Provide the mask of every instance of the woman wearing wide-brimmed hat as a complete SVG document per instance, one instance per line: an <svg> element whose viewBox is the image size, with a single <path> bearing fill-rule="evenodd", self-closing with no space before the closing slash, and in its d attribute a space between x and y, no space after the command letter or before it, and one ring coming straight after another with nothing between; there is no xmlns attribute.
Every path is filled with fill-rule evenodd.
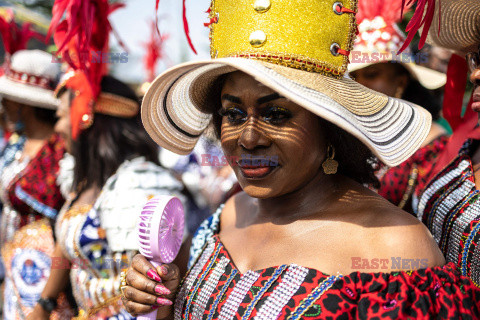
<svg viewBox="0 0 480 320"><path fill-rule="evenodd" d="M413 104L392 98L365 88L344 75L354 40L356 1L344 1L340 4L327 1L249 1L215 0L210 7L212 60L183 64L168 70L155 80L146 95L142 107L143 122L149 133L161 146L181 154L188 153L212 119L227 157L244 191L229 199L199 230L193 240L189 266L170 264L155 269L143 256L137 255L126 275L123 301L130 314L142 314L158 308L158 318L193 319L294 319L421 318L434 317L443 319L480 317L480 290L467 278L461 277L453 265L447 265L428 231L418 220L364 187L362 183L375 182L371 161L374 154L387 165L398 165L416 151L429 132L431 118L428 112ZM155 294L164 286L171 291L170 295ZM260 161L235 161L244 155ZM155 273L162 278L162 282L152 280Z"/></svg>
<svg viewBox="0 0 480 320"><path fill-rule="evenodd" d="M470 277L480 287L480 200L479 196L480 182L480 150L479 146L480 134L478 123L478 112L480 112L480 2L475 0L444 0L431 2L436 5L432 22L428 36L429 41L435 45L452 50L458 55L466 57L467 63L457 55L456 60L459 65L454 67L459 70L464 70L460 77L465 82L467 67L470 75L469 79L473 85L473 97L463 119L461 119L463 90L457 89L460 99L459 103L452 112L458 118L452 117L455 122L450 121L454 128L453 135L439 159L434 169L436 173L420 196L417 211L417 215L431 231L447 261L456 264L462 274ZM424 33L428 32L428 28L424 28ZM457 87L461 88L460 82Z"/></svg>
<svg viewBox="0 0 480 320"><path fill-rule="evenodd" d="M379 3L375 1L359 0L357 19L359 33L355 41L355 45L350 55L349 74L359 83L373 90L420 105L432 114L432 126L429 134L418 151L400 165L390 168L382 165L377 172L380 182L377 192L389 201L410 213L414 213L413 204L418 200L418 196L425 186L429 174L437 156L444 148L448 140L448 133L441 125L436 122L440 118L441 106L439 99L430 91L443 87L447 79L446 74L418 65L425 60L431 58L421 51L414 56L409 47L402 53L398 53L406 38L405 34L395 25L403 18L399 13L402 6L402 0L395 0Z"/></svg>
<svg viewBox="0 0 480 320"><path fill-rule="evenodd" d="M54 243L52 227L55 222L59 210L64 203L64 199L56 183L60 160L64 154L64 144L59 135L54 133L56 118L55 114L59 101L52 96L60 71L59 65L52 63L52 55L39 50L21 50L13 54L4 74L0 79L0 93L7 117L15 126L16 133L12 137L3 154L1 161L0 194L3 205L0 234L1 238L2 256L6 270L3 319L23 319L31 312L45 285L50 269ZM64 294L60 295L54 316L60 318L70 318L72 314Z"/></svg>

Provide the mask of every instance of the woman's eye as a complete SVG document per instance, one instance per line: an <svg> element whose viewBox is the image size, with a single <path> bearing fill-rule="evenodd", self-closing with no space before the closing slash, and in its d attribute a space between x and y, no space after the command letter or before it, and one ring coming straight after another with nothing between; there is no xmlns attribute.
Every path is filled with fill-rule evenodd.
<svg viewBox="0 0 480 320"><path fill-rule="evenodd" d="M227 109L220 109L219 112L220 116L225 117L227 117L227 119L230 123L235 124L242 123L240 122L246 121L247 117L247 113L237 108L229 108Z"/></svg>
<svg viewBox="0 0 480 320"><path fill-rule="evenodd" d="M284 108L280 107L269 107L262 115L265 121L270 123L279 124L284 122L292 117L292 115L290 111Z"/></svg>

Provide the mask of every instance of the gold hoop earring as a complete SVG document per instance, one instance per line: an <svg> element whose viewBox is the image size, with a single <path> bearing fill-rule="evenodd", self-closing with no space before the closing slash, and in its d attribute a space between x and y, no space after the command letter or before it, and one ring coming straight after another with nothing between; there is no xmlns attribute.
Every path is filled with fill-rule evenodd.
<svg viewBox="0 0 480 320"><path fill-rule="evenodd" d="M329 175L336 174L337 172L338 167L338 163L334 158L335 154L335 150L333 146L329 145L327 149L327 155L326 159L322 164L323 170L325 174Z"/></svg>

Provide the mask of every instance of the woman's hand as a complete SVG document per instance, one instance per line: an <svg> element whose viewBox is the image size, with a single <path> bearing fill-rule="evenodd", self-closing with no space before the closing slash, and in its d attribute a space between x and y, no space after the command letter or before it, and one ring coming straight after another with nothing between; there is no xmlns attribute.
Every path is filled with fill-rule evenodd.
<svg viewBox="0 0 480 320"><path fill-rule="evenodd" d="M132 264L126 273L126 281L127 285L123 290L122 301L127 311L134 316L146 314L158 309L157 319L163 319L172 315L174 298L181 279L179 268L174 264L168 264L162 265L155 269L147 259L138 253L132 260Z"/></svg>
<svg viewBox="0 0 480 320"><path fill-rule="evenodd" d="M27 317L26 319L29 320L47 320L51 317L50 316L49 312L46 311L37 303L32 311Z"/></svg>

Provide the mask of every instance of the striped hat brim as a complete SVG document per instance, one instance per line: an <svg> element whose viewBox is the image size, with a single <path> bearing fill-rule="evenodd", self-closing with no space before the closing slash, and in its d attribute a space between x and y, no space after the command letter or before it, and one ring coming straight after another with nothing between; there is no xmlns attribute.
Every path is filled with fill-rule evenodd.
<svg viewBox="0 0 480 320"><path fill-rule="evenodd" d="M219 105L211 99L221 99L211 93L220 91L213 87L218 76L238 70L250 75L259 82L318 116L333 123L356 137L368 147L381 161L390 166L398 165L407 159L419 148L429 132L431 123L431 115L421 107L402 100L392 98L369 89L346 77L339 79L319 74L254 60L241 58L223 58L205 61L185 63L172 68L157 77L151 85L144 98L142 105L142 121L148 133L160 146L179 154L187 154L191 152L199 138L211 121L213 110L207 111L209 106Z"/></svg>
<svg viewBox="0 0 480 320"><path fill-rule="evenodd" d="M6 98L16 102L35 107L48 109L55 110L58 108L60 101L54 97L53 92L54 91L31 85L15 82L9 79L5 75L0 77L0 97Z"/></svg>
<svg viewBox="0 0 480 320"><path fill-rule="evenodd" d="M432 23L430 27L427 42L434 45L453 50L462 54L470 52L476 52L480 44L480 1L476 0L436 0L435 13Z"/></svg>

